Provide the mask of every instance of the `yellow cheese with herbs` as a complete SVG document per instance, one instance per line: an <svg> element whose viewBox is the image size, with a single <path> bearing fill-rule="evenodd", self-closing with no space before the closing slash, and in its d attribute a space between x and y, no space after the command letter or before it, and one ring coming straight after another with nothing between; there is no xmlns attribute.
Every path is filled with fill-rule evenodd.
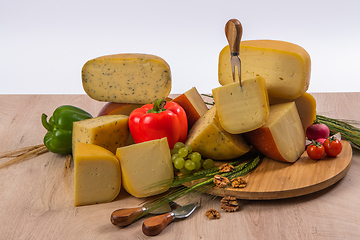
<svg viewBox="0 0 360 240"><path fill-rule="evenodd" d="M314 97L310 94L309 93L305 93L299 97L295 99L290 99L270 98L269 101L270 105L271 105L288 102L295 102L297 110L299 114L304 130L305 132L307 128L308 127L313 124L313 123L316 118L316 101Z"/></svg>
<svg viewBox="0 0 360 240"><path fill-rule="evenodd" d="M290 99L294 99L300 96L307 91L310 83L311 64L311 60L307 51L301 47L295 44L283 41L267 40L249 40L240 42L241 75L243 79L253 78L257 76L262 76L266 81L268 93L269 97L285 98ZM233 82L230 58L230 53L229 46L225 46L220 53L219 58L218 75L220 84L225 85ZM238 72L236 78L238 80Z"/></svg>
<svg viewBox="0 0 360 240"><path fill-rule="evenodd" d="M118 54L99 57L88 61L84 65L82 69L82 81L85 92L92 98L99 101L122 103L132 103L143 104L152 103L159 99L167 97L171 90L171 75L170 68L165 60L157 56L148 54L134 54Z"/></svg>
<svg viewBox="0 0 360 240"><path fill-rule="evenodd" d="M95 144L105 148L115 154L118 147L125 146L129 138L128 116L124 115L107 115L79 121L73 123L73 134L72 141L73 151L76 142L82 142Z"/></svg>
<svg viewBox="0 0 360 240"><path fill-rule="evenodd" d="M211 90L212 91L217 113L221 126L228 132L234 134L238 134L251 131L264 125L268 119L269 113L269 103L265 80L261 77L257 77L250 79L242 80L242 86L241 88L238 82L231 83Z"/></svg>
<svg viewBox="0 0 360 240"><path fill-rule="evenodd" d="M216 105L214 105L202 116L198 120L193 126L190 130L188 136L187 141L184 143L192 146L193 150L200 153L203 158L210 158L216 160L227 160L235 158L243 155L251 149L241 134L231 134L224 130L221 125L219 121L218 117L216 113Z"/></svg>
<svg viewBox="0 0 360 240"><path fill-rule="evenodd" d="M266 156L275 160L286 162L295 162L305 150L305 133L298 113L296 107L295 102L289 102L287 103L283 103L270 106L270 114L267 123L263 126L253 131L245 133L246 138L253 147Z"/></svg>
<svg viewBox="0 0 360 240"><path fill-rule="evenodd" d="M74 167L74 206L95 204L111 202L113 200L118 196L121 188L121 174L119 162L115 155L108 150L99 146L92 144L77 142L73 151Z"/></svg>
<svg viewBox="0 0 360 240"><path fill-rule="evenodd" d="M171 158L170 150L168 145L167 138L163 138L135 144L123 147L117 149L116 156L120 162L122 174L122 184L128 193L138 198L146 197L156 195L164 192L169 189L169 185L160 185L168 180L170 184L174 176L173 165Z"/></svg>

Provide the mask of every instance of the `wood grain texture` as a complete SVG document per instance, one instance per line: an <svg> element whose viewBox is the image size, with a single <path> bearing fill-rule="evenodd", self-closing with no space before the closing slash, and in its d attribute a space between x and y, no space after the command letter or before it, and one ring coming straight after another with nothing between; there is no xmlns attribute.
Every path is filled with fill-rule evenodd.
<svg viewBox="0 0 360 240"><path fill-rule="evenodd" d="M12 165L0 170L0 239L143 239L302 239L360 239L360 212L359 208L360 198L360 152L354 148L351 167L343 179L321 191L294 198L274 200L238 200L241 206L238 212L227 213L220 209L220 198L202 202L202 206L186 219L176 220L176 224L170 224L159 236L149 237L142 233L142 224L146 217L125 228L120 228L111 224L110 219L111 214L115 209L137 207L144 199L137 199L129 195L122 189L118 197L112 203L78 207L73 206L73 185L72 167L65 169L65 157L50 153ZM0 152L6 151L41 143L46 131L41 125L40 117L43 112L49 114L61 104L71 104L86 109L95 116L105 103L97 102L84 95L0 95ZM325 94L313 94L317 101L318 113L335 118L360 120L360 93L327 93ZM220 220L209 220L204 214L210 207L220 211Z"/></svg>

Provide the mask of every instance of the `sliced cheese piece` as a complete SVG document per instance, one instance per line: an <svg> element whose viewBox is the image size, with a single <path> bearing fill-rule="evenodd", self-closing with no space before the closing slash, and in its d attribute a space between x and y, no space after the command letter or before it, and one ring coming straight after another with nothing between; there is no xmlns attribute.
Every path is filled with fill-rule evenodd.
<svg viewBox="0 0 360 240"><path fill-rule="evenodd" d="M295 102L284 103L270 106L270 114L267 123L262 127L253 131L244 134L249 143L260 152L272 159L284 162L295 162L305 150L305 133L298 113L296 107Z"/></svg>
<svg viewBox="0 0 360 240"><path fill-rule="evenodd" d="M202 116L207 112L208 108L201 96L195 87L194 87L182 94L172 100L173 101L177 103L181 106L182 106L185 111L187 115L188 121L188 129L190 129L198 119Z"/></svg>
<svg viewBox="0 0 360 240"><path fill-rule="evenodd" d="M139 198L146 197L162 193L169 189L169 187L165 185L160 185L162 182L171 180L174 176L173 167L170 151L167 140L167 138L162 138L119 148L117 150L116 155L120 162L122 174L122 183L127 192L135 197Z"/></svg>
<svg viewBox="0 0 360 240"><path fill-rule="evenodd" d="M81 142L90 143L104 147L110 151L115 154L118 147L125 146L129 138L128 116L124 115L107 115L75 122L74 121L73 128L73 132L72 143L74 148L76 142Z"/></svg>
<svg viewBox="0 0 360 240"><path fill-rule="evenodd" d="M242 80L242 85L241 89L238 82L231 83L214 89L212 91L220 123L223 128L228 132L234 134L238 134L251 131L264 125L268 119L269 113L269 103L265 80L261 77L257 77L250 79Z"/></svg>
<svg viewBox="0 0 360 240"><path fill-rule="evenodd" d="M115 155L108 150L99 146L92 144L77 142L75 146L73 154L74 160L74 206L95 204L111 202L113 200L118 196L121 188L121 174L119 162Z"/></svg>
<svg viewBox="0 0 360 240"><path fill-rule="evenodd" d="M308 127L313 124L313 123L316 118L316 101L314 97L310 94L309 93L305 93L299 97L295 99L287 99L273 98L269 98L269 101L270 105L294 101L296 105L302 124L305 131L306 131L307 127Z"/></svg>
<svg viewBox="0 0 360 240"><path fill-rule="evenodd" d="M306 50L295 44L283 41L267 40L250 40L240 42L240 48L241 70L242 79L252 78L257 76L261 76L265 78L269 97L293 99L298 97L307 91L310 82L311 62L310 57ZM218 75L220 84L225 85L233 82L230 60L230 51L228 45L221 50L219 57L219 62Z"/></svg>
<svg viewBox="0 0 360 240"><path fill-rule="evenodd" d="M143 104L152 103L159 99L167 97L171 90L171 75L170 68L164 59L154 55L146 54L117 54L99 57L86 62L82 69L82 81L85 92L92 98L99 101L123 103L132 103Z"/></svg>
<svg viewBox="0 0 360 240"><path fill-rule="evenodd" d="M184 143L192 146L194 152L199 152L203 158L210 158L216 160L227 160L235 158L243 155L249 151L250 147L244 139L242 135L238 134L237 135L231 134L224 130L221 126L218 117L216 113L216 104L206 112L193 126L189 132L187 141Z"/></svg>

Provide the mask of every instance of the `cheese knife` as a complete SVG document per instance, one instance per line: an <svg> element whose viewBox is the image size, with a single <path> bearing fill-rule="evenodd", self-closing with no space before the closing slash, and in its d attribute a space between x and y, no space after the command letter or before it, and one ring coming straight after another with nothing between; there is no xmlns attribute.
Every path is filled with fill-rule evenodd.
<svg viewBox="0 0 360 240"><path fill-rule="evenodd" d="M239 57L240 42L241 40L243 29L241 24L239 20L235 19L231 19L226 23L225 28L225 34L227 38L229 45L231 57L230 62L231 60L231 64L233 81L236 82L236 75L235 68L239 69L238 70L240 88L241 86L241 61Z"/></svg>
<svg viewBox="0 0 360 240"><path fill-rule="evenodd" d="M111 214L111 218L110 219L112 224L117 226L124 227L129 225L139 219L141 215L142 215L148 211L151 215L152 214L156 215L165 213L181 207L180 205L172 201L168 202L170 203L166 203L154 209L154 203L152 202L148 202L141 206L132 208L124 208L116 210Z"/></svg>
<svg viewBox="0 0 360 240"><path fill-rule="evenodd" d="M176 209L171 212L166 213L161 215L151 217L145 220L142 226L142 230L145 235L150 236L154 236L159 234L164 230L166 226L170 224L174 219L179 218L185 218L191 215L199 205L201 203L192 203Z"/></svg>

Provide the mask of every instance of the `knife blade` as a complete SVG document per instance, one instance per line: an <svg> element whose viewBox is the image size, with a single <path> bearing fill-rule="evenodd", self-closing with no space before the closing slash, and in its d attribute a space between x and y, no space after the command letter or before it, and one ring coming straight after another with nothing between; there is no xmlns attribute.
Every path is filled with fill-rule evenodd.
<svg viewBox="0 0 360 240"><path fill-rule="evenodd" d="M239 20L235 19L231 19L226 23L225 28L225 34L227 38L229 45L231 57L231 60L230 58L232 73L233 81L236 82L236 73L235 68L237 68L239 77L239 83L241 88L241 61L239 57L240 42L241 40L243 29L241 24Z"/></svg>
<svg viewBox="0 0 360 240"><path fill-rule="evenodd" d="M142 230L145 235L150 236L154 236L159 234L164 230L166 226L170 224L174 219L179 218L185 218L191 215L199 205L199 203L192 203L176 209L171 212L166 213L158 216L151 217L145 220L142 226Z"/></svg>
<svg viewBox="0 0 360 240"><path fill-rule="evenodd" d="M165 213L181 207L180 205L172 201L168 202L170 203L166 203L152 210L150 209L154 208L154 206L153 202L148 202L143 205L139 207L131 208L124 208L116 210L112 213L110 219L112 224L117 226L124 227L129 225L139 219L142 214L149 210L151 210L150 214L158 215L159 214L163 214Z"/></svg>

